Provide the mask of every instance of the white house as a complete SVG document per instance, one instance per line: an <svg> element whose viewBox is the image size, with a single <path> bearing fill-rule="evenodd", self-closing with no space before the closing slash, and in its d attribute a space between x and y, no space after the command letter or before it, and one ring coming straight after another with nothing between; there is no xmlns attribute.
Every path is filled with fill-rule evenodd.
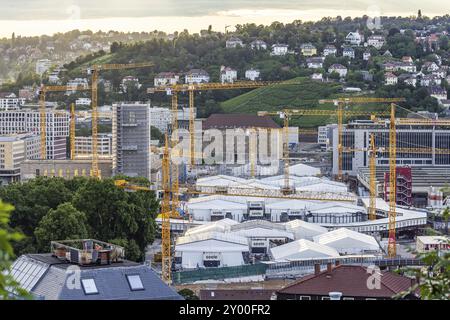
<svg viewBox="0 0 450 320"><path fill-rule="evenodd" d="M323 64L325 59L324 57L315 57L311 58L307 58L306 60L306 63L308 68L313 69L323 68Z"/></svg>
<svg viewBox="0 0 450 320"><path fill-rule="evenodd" d="M364 36L357 31L355 32L351 32L346 36L345 40L348 44L355 45L359 46L363 41L364 40Z"/></svg>
<svg viewBox="0 0 450 320"><path fill-rule="evenodd" d="M237 80L237 70L234 69L230 67L221 66L220 75L221 84L222 83L232 83Z"/></svg>
<svg viewBox="0 0 450 320"><path fill-rule="evenodd" d="M355 50L353 48L349 47L345 47L343 50L343 56L346 57L351 58L349 59L354 59L355 57Z"/></svg>
<svg viewBox="0 0 450 320"><path fill-rule="evenodd" d="M232 36L232 37L227 40L226 43L226 48L234 48L239 47L237 46L243 47L243 43L241 39L237 37Z"/></svg>
<svg viewBox="0 0 450 320"><path fill-rule="evenodd" d="M311 80L322 81L323 81L323 77L322 73L313 73L311 76Z"/></svg>
<svg viewBox="0 0 450 320"><path fill-rule="evenodd" d="M440 68L438 64L434 62L433 62L428 61L424 63L422 67L422 71L429 72L433 72L439 70L439 68Z"/></svg>
<svg viewBox="0 0 450 320"><path fill-rule="evenodd" d="M388 85L396 85L398 82L398 77L394 74L390 72L386 73L385 74L385 84Z"/></svg>
<svg viewBox="0 0 450 320"><path fill-rule="evenodd" d="M383 36L379 35L372 35L368 37L367 42L368 46L372 46L379 50L380 49L381 49L385 42L385 38Z"/></svg>
<svg viewBox="0 0 450 320"><path fill-rule="evenodd" d="M430 74L422 77L420 83L422 84L420 85L426 87L435 86L439 86L441 85L442 79L436 75Z"/></svg>
<svg viewBox="0 0 450 320"><path fill-rule="evenodd" d="M337 51L336 47L333 45L326 45L323 51L323 56L325 57L329 55L336 55Z"/></svg>
<svg viewBox="0 0 450 320"><path fill-rule="evenodd" d="M364 52L363 55L363 60L366 61L370 60L371 56L371 54L369 50L368 50Z"/></svg>
<svg viewBox="0 0 450 320"><path fill-rule="evenodd" d="M338 73L341 78L346 76L347 74L347 68L344 66L340 64L334 64L329 67L328 72L331 73L335 72Z"/></svg>
<svg viewBox="0 0 450 320"><path fill-rule="evenodd" d="M378 243L374 237L344 228L341 228L316 236L313 238L316 243L334 248L341 254L347 255L348 254L360 254L368 252L380 252L380 247Z"/></svg>
<svg viewBox="0 0 450 320"><path fill-rule="evenodd" d="M251 69L246 70L245 74L245 78L249 80L254 81L260 78L260 71L256 69L251 68Z"/></svg>
<svg viewBox="0 0 450 320"><path fill-rule="evenodd" d="M170 85L174 85L178 83L179 79L179 75L176 74L172 72L162 72L155 76L154 81L154 86L156 87Z"/></svg>
<svg viewBox="0 0 450 320"><path fill-rule="evenodd" d="M251 49L258 50L266 50L267 48L267 43L262 40L257 39L253 41L250 44Z"/></svg>
<svg viewBox="0 0 450 320"><path fill-rule="evenodd" d="M123 78L121 84L121 89L124 93L125 92L128 90L128 86L131 84L136 87L139 88L142 86L139 82L139 80L137 77L131 76L127 76Z"/></svg>
<svg viewBox="0 0 450 320"><path fill-rule="evenodd" d="M194 83L207 83L210 81L210 77L208 73L204 70L200 69L192 69L185 74L185 83L191 84Z"/></svg>
<svg viewBox="0 0 450 320"><path fill-rule="evenodd" d="M272 46L272 50L271 55L280 56L286 55L288 52L288 45L286 44L273 44Z"/></svg>

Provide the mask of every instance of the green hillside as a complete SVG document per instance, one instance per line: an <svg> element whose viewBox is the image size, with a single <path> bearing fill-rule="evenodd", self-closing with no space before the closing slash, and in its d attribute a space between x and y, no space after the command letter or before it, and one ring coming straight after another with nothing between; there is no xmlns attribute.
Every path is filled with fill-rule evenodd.
<svg viewBox="0 0 450 320"><path fill-rule="evenodd" d="M256 89L221 103L224 112L229 113L246 113L255 114L259 111L279 111L285 108L316 109L326 109L331 110L335 108L333 105L319 105L318 100L323 99L329 99L339 97L350 96L339 91L343 86L338 83L324 83L310 80L309 78L300 77L289 80L282 84L277 84L272 86ZM318 126L338 121L335 116L305 116L292 118L290 124L306 128ZM386 106L380 105L370 105L356 105L352 106L352 110L386 110ZM274 119L280 122L279 119Z"/></svg>

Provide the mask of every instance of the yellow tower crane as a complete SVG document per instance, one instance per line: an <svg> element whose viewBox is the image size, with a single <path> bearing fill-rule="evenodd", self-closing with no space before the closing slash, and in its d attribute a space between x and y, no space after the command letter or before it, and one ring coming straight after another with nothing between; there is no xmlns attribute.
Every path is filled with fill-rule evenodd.
<svg viewBox="0 0 450 320"><path fill-rule="evenodd" d="M195 165L195 118L194 109L195 105L194 96L196 91L225 90L248 89L252 89L264 87L277 84L284 85L292 85L297 84L292 82L271 81L238 81L233 83L198 83L178 84L148 88L147 92L150 93L161 92L165 92L170 95L176 95L181 92L188 92L189 98L189 122L190 144L190 163L192 169Z"/></svg>
<svg viewBox="0 0 450 320"><path fill-rule="evenodd" d="M283 125L283 148L284 170L284 188L283 193L288 194L294 192L290 186L289 177L289 157L288 138L288 134L289 118L293 116L333 116L340 113L340 117L337 119L342 123L344 116L384 116L389 115L389 112L385 112L381 111L377 112L363 111L355 111L343 110L339 111L333 110L304 109L285 109L282 111L272 112L262 111L258 112L258 116L264 116L268 115L271 116L276 115L283 119L284 124ZM342 134L342 130L338 132L338 135ZM342 140L341 136L339 140Z"/></svg>
<svg viewBox="0 0 450 320"><path fill-rule="evenodd" d="M355 97L351 98L324 99L318 101L321 104L332 103L337 106L338 130L338 154L339 152L338 161L338 180L342 182L343 176L342 172L343 170L342 153L343 143L342 139L343 123L343 118L344 106L350 104L360 104L383 103L388 103L403 102L407 100L404 98L382 98L360 97Z"/></svg>
<svg viewBox="0 0 450 320"><path fill-rule="evenodd" d="M86 86L69 86L41 86L39 93L39 100L40 122L40 141L41 139L40 151L41 159L45 160L47 159L46 140L47 136L46 135L46 94L49 92L85 91L91 90L91 88Z"/></svg>
<svg viewBox="0 0 450 320"><path fill-rule="evenodd" d="M171 284L171 257L170 214L173 210L177 210L172 204L172 211L170 204L171 199L170 174L170 158L168 137L166 134L165 139L165 145L163 154L162 165L162 177L163 197L161 205L162 227L161 225L162 230L161 234L162 242L162 278L166 283Z"/></svg>
<svg viewBox="0 0 450 320"><path fill-rule="evenodd" d="M152 63L132 63L130 64L113 64L93 65L88 69L88 73L91 74L92 79L91 83L92 89L92 97L91 101L92 111L92 168L93 176L100 179L98 165L98 109L97 111L98 103L98 79L100 71L132 69L137 68L151 67L155 65Z"/></svg>

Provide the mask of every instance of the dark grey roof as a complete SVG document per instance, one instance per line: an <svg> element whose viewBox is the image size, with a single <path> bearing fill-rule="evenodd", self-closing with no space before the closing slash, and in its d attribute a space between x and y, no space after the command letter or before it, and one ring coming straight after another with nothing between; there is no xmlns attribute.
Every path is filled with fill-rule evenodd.
<svg viewBox="0 0 450 320"><path fill-rule="evenodd" d="M49 254L32 254L23 255L16 260L12 268L12 273L15 279L35 296L40 299L51 300L178 300L183 299L173 288L165 284L149 266L128 261L103 266L83 267L62 262ZM94 294L85 294L83 287L80 282L74 281L77 277L81 280L86 279L93 279L98 292ZM138 275L145 289L132 291L127 279L128 275Z"/></svg>

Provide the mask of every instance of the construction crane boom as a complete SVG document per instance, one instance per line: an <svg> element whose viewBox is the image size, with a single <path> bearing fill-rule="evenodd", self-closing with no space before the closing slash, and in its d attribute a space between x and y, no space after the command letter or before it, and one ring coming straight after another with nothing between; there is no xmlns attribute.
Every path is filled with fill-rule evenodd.
<svg viewBox="0 0 450 320"><path fill-rule="evenodd" d="M93 177L100 178L100 175L98 165L98 109L97 111L98 103L98 82L99 72L103 71L114 70L118 70L151 67L155 65L152 63L131 63L129 64L107 64L95 65L91 66L88 70L92 77L91 85L92 87L92 97L91 101L92 113L92 167Z"/></svg>
<svg viewBox="0 0 450 320"><path fill-rule="evenodd" d="M252 89L269 86L270 85L295 85L295 82L277 81L237 81L232 83L193 83L169 85L148 88L147 92L150 93L161 92L165 92L168 94L175 94L181 92L188 92L189 96L189 122L190 144L190 163L192 169L195 165L195 121L194 108L195 100L194 93L198 91L221 90Z"/></svg>

